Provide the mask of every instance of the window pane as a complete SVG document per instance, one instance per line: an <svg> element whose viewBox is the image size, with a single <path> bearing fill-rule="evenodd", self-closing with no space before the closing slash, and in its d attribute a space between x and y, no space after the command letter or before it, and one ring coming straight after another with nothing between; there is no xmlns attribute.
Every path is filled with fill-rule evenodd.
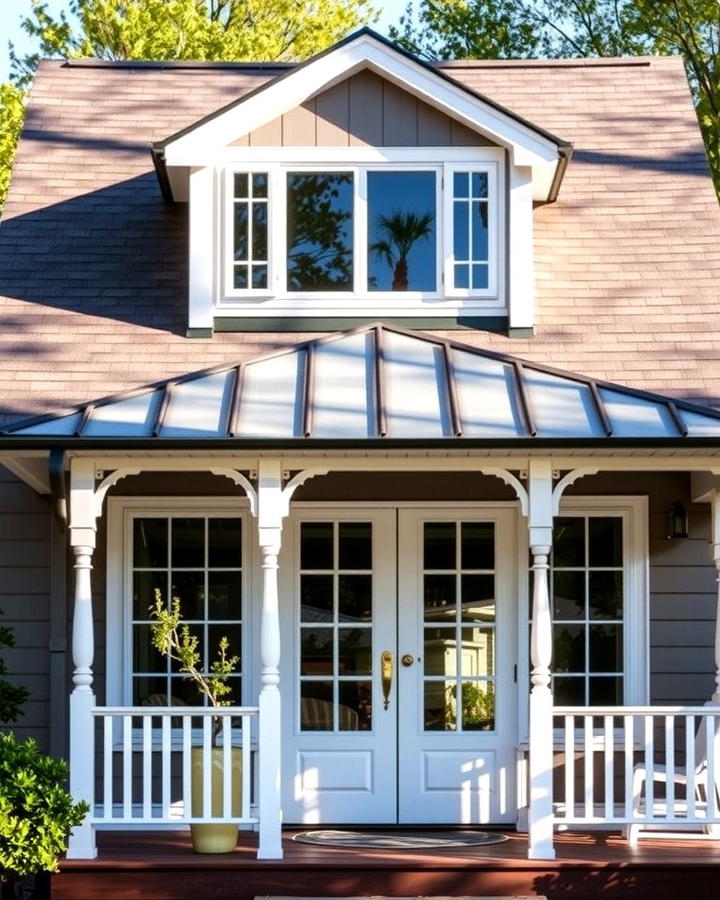
<svg viewBox="0 0 720 900"><path fill-rule="evenodd" d="M370 621L372 613L372 575L338 575L338 618L339 622L358 621Z"/></svg>
<svg viewBox="0 0 720 900"><path fill-rule="evenodd" d="M469 197L469 172L455 172L453 182L454 197L459 198L465 198Z"/></svg>
<svg viewBox="0 0 720 900"><path fill-rule="evenodd" d="M493 684L486 682L463 682L461 686L462 714L462 727L463 731L482 730L494 730L495 702Z"/></svg>
<svg viewBox="0 0 720 900"><path fill-rule="evenodd" d="M258 290L267 288L268 284L267 277L267 265L252 265L252 288Z"/></svg>
<svg viewBox="0 0 720 900"><path fill-rule="evenodd" d="M589 680L589 703L593 705L622 705L624 701L623 694L623 677L591 677Z"/></svg>
<svg viewBox="0 0 720 900"><path fill-rule="evenodd" d="M454 273L455 287L465 289L469 288L470 268L468 264L456 264L454 267Z"/></svg>
<svg viewBox="0 0 720 900"><path fill-rule="evenodd" d="M304 522L301 526L301 569L333 569L333 523Z"/></svg>
<svg viewBox="0 0 720 900"><path fill-rule="evenodd" d="M368 204L368 289L372 291L435 291L437 287L436 262L436 176L434 172L371 172L367 176Z"/></svg>
<svg viewBox="0 0 720 900"><path fill-rule="evenodd" d="M453 221L454 235L454 242L453 249L455 258L464 260L469 258L470 223L468 215L468 203L455 201L454 204L454 217Z"/></svg>
<svg viewBox="0 0 720 900"><path fill-rule="evenodd" d="M242 524L240 518L212 518L208 520L209 562L209 567L226 568L239 568L242 564Z"/></svg>
<svg viewBox="0 0 720 900"><path fill-rule="evenodd" d="M189 568L205 566L205 519L200 517L192 518L173 518L172 523L172 565L176 567Z"/></svg>
<svg viewBox="0 0 720 900"><path fill-rule="evenodd" d="M235 198L246 198L248 195L248 177L247 173L236 173L234 176L234 194Z"/></svg>
<svg viewBox="0 0 720 900"><path fill-rule="evenodd" d="M424 569L456 569L456 526L454 522L429 522L424 524Z"/></svg>
<svg viewBox="0 0 720 900"><path fill-rule="evenodd" d="M589 576L589 616L593 619L621 619L623 615L623 572L590 571Z"/></svg>
<svg viewBox="0 0 720 900"><path fill-rule="evenodd" d="M167 679L164 677L134 677L133 682L132 698L133 705L166 705L167 701Z"/></svg>
<svg viewBox="0 0 720 900"><path fill-rule="evenodd" d="M333 618L333 575L302 575L301 580L301 622L331 622Z"/></svg>
<svg viewBox="0 0 720 900"><path fill-rule="evenodd" d="M494 575L461 575L461 584L462 599L461 606L461 619L465 621L486 623L494 621L495 615L494 582Z"/></svg>
<svg viewBox="0 0 720 900"><path fill-rule="evenodd" d="M621 517L590 517L589 522L589 565L596 567L622 567L623 521Z"/></svg>
<svg viewBox="0 0 720 900"><path fill-rule="evenodd" d="M140 673L165 673L168 667L167 658L153 647L151 629L149 625L133 625L133 671Z"/></svg>
<svg viewBox="0 0 720 900"><path fill-rule="evenodd" d="M135 518L133 525L133 565L137 568L147 568L164 567L168 565L168 518Z"/></svg>
<svg viewBox="0 0 720 900"><path fill-rule="evenodd" d="M341 731L370 730L372 726L372 687L369 681L350 681L339 683L338 729Z"/></svg>
<svg viewBox="0 0 720 900"><path fill-rule="evenodd" d="M257 202L252 204L252 236L253 234L252 252L253 260L263 261L267 259L267 204L264 202Z"/></svg>
<svg viewBox="0 0 720 900"><path fill-rule="evenodd" d="M584 677L566 677L557 675L553 677L553 688L555 704L559 706L564 705L572 706L574 705L586 705L585 690L585 681Z"/></svg>
<svg viewBox="0 0 720 900"><path fill-rule="evenodd" d="M471 220L472 240L472 259L476 261L484 260L488 260L488 234L487 203L475 201L471 204L472 208Z"/></svg>
<svg viewBox="0 0 720 900"><path fill-rule="evenodd" d="M333 636L334 632L332 628L302 628L301 633L301 674L310 675L333 674Z"/></svg>
<svg viewBox="0 0 720 900"><path fill-rule="evenodd" d="M293 291L353 290L353 174L346 172L315 173L288 173L287 180L287 288Z"/></svg>
<svg viewBox="0 0 720 900"><path fill-rule="evenodd" d="M456 709L455 682L424 682L424 726L426 731L435 731L456 730Z"/></svg>
<svg viewBox="0 0 720 900"><path fill-rule="evenodd" d="M453 183L453 254L455 263L454 270L454 287L460 289L485 290L489 285L489 237L488 178L486 173L468 172L455 173Z"/></svg>
<svg viewBox="0 0 720 900"><path fill-rule="evenodd" d="M589 629L590 672L622 672L623 666L622 625L591 625Z"/></svg>
<svg viewBox="0 0 720 900"><path fill-rule="evenodd" d="M554 669L558 672L580 673L585 671L585 626L565 625L555 625L553 629L554 637Z"/></svg>
<svg viewBox="0 0 720 900"><path fill-rule="evenodd" d="M553 576L553 619L558 620L572 620L585 618L585 572L578 572L554 571Z"/></svg>
<svg viewBox="0 0 720 900"><path fill-rule="evenodd" d="M234 275L233 286L237 289L244 289L248 287L248 267L245 265L241 265L234 268Z"/></svg>
<svg viewBox="0 0 720 900"><path fill-rule="evenodd" d="M371 523L339 523L339 569L372 569Z"/></svg>
<svg viewBox="0 0 720 900"><path fill-rule="evenodd" d="M494 523L482 522L463 522L461 526L461 565L463 569L494 569Z"/></svg>
<svg viewBox="0 0 720 900"><path fill-rule="evenodd" d="M248 258L248 207L246 203L236 203L234 209L234 261L246 261Z"/></svg>
<svg viewBox="0 0 720 900"><path fill-rule="evenodd" d="M241 620L242 598L242 574L238 572L210 572L208 576L208 618L216 620Z"/></svg>
<svg viewBox="0 0 720 900"><path fill-rule="evenodd" d="M495 632L493 628L463 628L461 632L461 672L463 676L494 676L494 644Z"/></svg>
<svg viewBox="0 0 720 900"><path fill-rule="evenodd" d="M206 670L210 671L211 664L219 659L218 651L221 638L224 637L228 639L228 648L226 652L227 659L235 656L242 658L242 628L240 624L235 625L224 623L217 625L212 625L208 627L208 658L206 662ZM239 669L240 663L237 664Z"/></svg>
<svg viewBox="0 0 720 900"><path fill-rule="evenodd" d="M472 174L472 198L487 198L488 194L488 177L486 173L480 173L476 172Z"/></svg>
<svg viewBox="0 0 720 900"><path fill-rule="evenodd" d="M449 619L453 621L456 619L456 575L426 575L424 579L424 597L425 617L426 621L435 621L443 619Z"/></svg>
<svg viewBox="0 0 720 900"><path fill-rule="evenodd" d="M133 577L133 619L146 620L150 618L150 608L155 606L155 588L159 589L163 602L167 605L167 590L168 578L166 570L161 572L134 572Z"/></svg>
<svg viewBox="0 0 720 900"><path fill-rule="evenodd" d="M371 675L371 660L370 656L372 632L370 628L339 628L338 633L338 675Z"/></svg>
<svg viewBox="0 0 720 900"><path fill-rule="evenodd" d="M488 268L487 264L474 264L472 267L472 289L477 290L486 289L489 283L488 278Z"/></svg>
<svg viewBox="0 0 720 900"><path fill-rule="evenodd" d="M252 189L254 197L258 197L267 198L268 194L268 178L266 173L257 173L252 175Z"/></svg>
<svg viewBox="0 0 720 900"><path fill-rule="evenodd" d="M179 597L183 618L187 620L205 620L205 580L203 572L172 572L171 587L172 598Z"/></svg>
<svg viewBox="0 0 720 900"><path fill-rule="evenodd" d="M301 681L301 730L308 731L330 731L334 729L333 714L333 686L331 682L307 681Z"/></svg>
<svg viewBox="0 0 720 900"><path fill-rule="evenodd" d="M582 567L585 563L584 536L585 532L585 519L581 517L557 517L555 521L553 532L553 566L557 568L562 567Z"/></svg>
<svg viewBox="0 0 720 900"><path fill-rule="evenodd" d="M426 628L424 630L424 674L429 675L455 675L457 670L457 645L455 628Z"/></svg>

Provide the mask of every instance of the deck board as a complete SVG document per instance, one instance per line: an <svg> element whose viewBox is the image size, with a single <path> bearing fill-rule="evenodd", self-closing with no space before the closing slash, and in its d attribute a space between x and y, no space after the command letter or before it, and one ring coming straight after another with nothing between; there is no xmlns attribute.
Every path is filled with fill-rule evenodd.
<svg viewBox="0 0 720 900"><path fill-rule="evenodd" d="M119 832L98 834L99 854L95 861L63 860L60 873L53 877L53 900L195 900L206 897L246 900L267 895L332 897L365 896L405 897L422 896L464 897L528 895L567 900L619 900L631 893L633 900L661 900L675 896L692 896L693 900L716 900L720 873L720 842L696 841L643 840L635 851L617 834L594 832L559 834L556 839L557 858L552 861L527 860L527 835L508 832L507 842L488 846L428 851L322 847L292 841L294 831L284 831L284 860L256 860L256 835L242 832L235 853L209 856L193 853L187 832Z"/></svg>

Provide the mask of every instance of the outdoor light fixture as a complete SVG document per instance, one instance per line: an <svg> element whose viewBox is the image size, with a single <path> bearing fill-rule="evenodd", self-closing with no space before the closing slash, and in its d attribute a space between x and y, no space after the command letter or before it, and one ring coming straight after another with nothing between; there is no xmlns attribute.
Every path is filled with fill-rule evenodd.
<svg viewBox="0 0 720 900"><path fill-rule="evenodd" d="M688 538L688 518L686 510L684 506L680 501L676 501L672 506L668 514L668 539L684 538Z"/></svg>

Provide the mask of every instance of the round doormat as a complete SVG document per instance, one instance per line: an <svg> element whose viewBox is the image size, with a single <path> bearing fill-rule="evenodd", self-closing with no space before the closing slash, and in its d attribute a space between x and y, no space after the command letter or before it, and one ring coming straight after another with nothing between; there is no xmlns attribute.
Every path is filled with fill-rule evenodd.
<svg viewBox="0 0 720 900"><path fill-rule="evenodd" d="M476 831L424 831L392 832L371 832L340 830L314 830L299 833L294 836L294 840L305 843L330 846L340 846L354 848L371 848L396 850L429 849L442 849L456 847L469 847L496 844L509 839L501 833Z"/></svg>

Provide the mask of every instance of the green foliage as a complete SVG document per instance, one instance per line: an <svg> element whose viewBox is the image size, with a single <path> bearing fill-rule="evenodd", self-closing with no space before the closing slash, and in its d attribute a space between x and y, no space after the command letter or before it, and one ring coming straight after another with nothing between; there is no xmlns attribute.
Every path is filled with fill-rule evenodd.
<svg viewBox="0 0 720 900"><path fill-rule="evenodd" d="M66 763L41 754L34 740L18 741L13 734L2 734L0 738L0 867L7 872L22 876L40 871L57 871L58 857L66 851L69 829L81 824L90 807L84 802L74 803L64 785L68 772Z"/></svg>
<svg viewBox="0 0 720 900"><path fill-rule="evenodd" d="M180 664L180 670L194 683L200 694L206 696L213 707L230 706L230 701L224 698L232 689L227 683L229 676L235 672L239 661L239 656L228 656L229 643L225 635L220 639L216 659L210 664L210 674L202 672L202 659L198 647L198 637L191 633L188 625L182 622L181 603L179 597L173 597L168 608L163 599L160 590L155 589L155 602L150 608L152 638L153 646L161 653Z"/></svg>
<svg viewBox="0 0 720 900"><path fill-rule="evenodd" d="M397 27L390 30L391 36L412 51L432 58L461 58L598 57L646 54L680 54L684 60L716 188L720 191L720 13L717 0L421 0L416 11L410 3Z"/></svg>
<svg viewBox="0 0 720 900"><path fill-rule="evenodd" d="M495 714L495 698L494 687L492 683L485 683L463 682L461 686L462 724L464 730L483 730L491 728ZM445 717L446 725L454 729L457 725L457 720L455 686L451 685L447 690L447 701L445 709Z"/></svg>
<svg viewBox="0 0 720 900"><path fill-rule="evenodd" d="M63 11L56 19L48 13L45 0L31 0L30 14L21 21L24 31L39 44L37 52L21 58L12 56L15 78L22 84L31 78L40 57L52 56L94 57L102 59L138 59L171 60L177 59L270 61L303 59L316 53L343 37L351 29L374 18L376 14L370 0L69 0L69 15Z"/></svg>
<svg viewBox="0 0 720 900"><path fill-rule="evenodd" d="M29 698L29 693L26 688L9 682L1 676L7 675L7 669L4 660L0 657L0 723L8 723L16 721L19 715L25 714L20 707ZM7 626L0 625L0 648L16 646L13 630Z"/></svg>
<svg viewBox="0 0 720 900"><path fill-rule="evenodd" d="M24 116L24 93L20 88L8 83L2 83L0 87L0 214L2 212L10 181L11 169L15 154Z"/></svg>

